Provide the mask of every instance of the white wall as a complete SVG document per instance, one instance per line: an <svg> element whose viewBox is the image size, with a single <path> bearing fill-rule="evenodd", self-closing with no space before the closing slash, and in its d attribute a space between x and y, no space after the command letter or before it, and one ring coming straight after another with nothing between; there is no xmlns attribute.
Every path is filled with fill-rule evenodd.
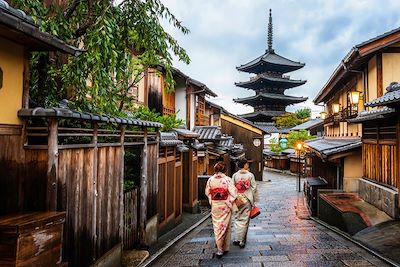
<svg viewBox="0 0 400 267"><path fill-rule="evenodd" d="M177 118L184 120L186 124L186 115L187 111L186 106L186 88L185 86L181 86L181 87L176 86L175 89L175 109L177 113Z"/></svg>
<svg viewBox="0 0 400 267"><path fill-rule="evenodd" d="M270 140L274 138L277 138L275 139L279 140L279 133L271 133L273 134L264 135L264 145L268 145L270 144Z"/></svg>

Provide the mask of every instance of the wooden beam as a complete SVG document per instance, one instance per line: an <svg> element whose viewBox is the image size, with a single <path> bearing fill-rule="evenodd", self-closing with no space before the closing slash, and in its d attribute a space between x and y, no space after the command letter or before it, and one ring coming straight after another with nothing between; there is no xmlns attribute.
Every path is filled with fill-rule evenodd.
<svg viewBox="0 0 400 267"><path fill-rule="evenodd" d="M57 211L57 197L58 161L58 122L56 118L50 118L48 122L49 131L48 142L48 155L47 174L47 178L46 201L46 209L49 211Z"/></svg>
<svg viewBox="0 0 400 267"><path fill-rule="evenodd" d="M143 135L143 139L144 143L141 154L141 168L140 191L140 204L139 227L139 241L141 245L146 245L146 232L147 212L148 182L148 166L147 168L148 161L147 156L148 158L147 143L147 128L144 128Z"/></svg>
<svg viewBox="0 0 400 267"><path fill-rule="evenodd" d="M25 49L24 54L23 74L23 91L22 104L22 108L29 108L29 91L30 85L29 87L30 75L30 71L29 62L31 57L31 53Z"/></svg>
<svg viewBox="0 0 400 267"><path fill-rule="evenodd" d="M98 145L97 147L98 141L98 123L93 123L92 126L93 130L93 134L91 143L93 146L93 167L92 165L93 171L93 208L92 229L92 233L93 243L91 244L97 244L97 239L98 237L96 233L97 222L96 217L97 219L97 181L98 159ZM95 260L96 256L96 250L94 249L92 253L92 256Z"/></svg>
<svg viewBox="0 0 400 267"><path fill-rule="evenodd" d="M382 55L381 53L376 56L377 74L377 97L379 97L383 95L383 78L382 61Z"/></svg>
<svg viewBox="0 0 400 267"><path fill-rule="evenodd" d="M359 54L362 56L373 52L378 50L395 43L400 41L400 31L396 31L396 32L367 44L359 48Z"/></svg>
<svg viewBox="0 0 400 267"><path fill-rule="evenodd" d="M120 215L119 222L119 226L120 224L119 230L119 234L120 242L123 242L124 226L124 200L123 202L124 196L124 154L125 156L124 147L124 143L126 126L124 125L120 125L120 141L121 145L120 154L121 159L120 160L120 173L119 178L120 176L120 181L119 202L120 208L119 217Z"/></svg>

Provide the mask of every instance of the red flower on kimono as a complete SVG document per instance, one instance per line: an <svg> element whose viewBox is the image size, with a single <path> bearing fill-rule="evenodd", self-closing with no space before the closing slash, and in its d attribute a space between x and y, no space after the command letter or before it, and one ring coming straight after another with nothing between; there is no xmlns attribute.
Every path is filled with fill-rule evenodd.
<svg viewBox="0 0 400 267"><path fill-rule="evenodd" d="M240 180L235 184L237 185L235 185L239 193L243 193L248 189L250 188L250 181L246 178L240 178Z"/></svg>

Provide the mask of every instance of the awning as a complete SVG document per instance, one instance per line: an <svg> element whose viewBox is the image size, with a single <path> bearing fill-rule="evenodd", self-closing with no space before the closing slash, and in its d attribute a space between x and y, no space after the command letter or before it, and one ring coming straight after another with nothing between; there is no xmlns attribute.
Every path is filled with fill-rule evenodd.
<svg viewBox="0 0 400 267"><path fill-rule="evenodd" d="M340 157L339 153L348 152L354 149L361 147L362 143L361 138L357 137L353 138L328 138L319 138L311 140L305 141L305 147L316 153L320 157L323 159L328 159L328 158L332 159L333 157L338 158Z"/></svg>
<svg viewBox="0 0 400 267"><path fill-rule="evenodd" d="M348 119L347 121L351 123L358 123L366 121L382 119L386 118L395 114L396 114L396 112L394 108L385 107L383 108L367 111L363 111L359 113L357 117L352 119Z"/></svg>
<svg viewBox="0 0 400 267"><path fill-rule="evenodd" d="M161 132L160 135L160 146L164 147L169 146L174 146L183 145L183 141L179 140L177 134L174 132Z"/></svg>

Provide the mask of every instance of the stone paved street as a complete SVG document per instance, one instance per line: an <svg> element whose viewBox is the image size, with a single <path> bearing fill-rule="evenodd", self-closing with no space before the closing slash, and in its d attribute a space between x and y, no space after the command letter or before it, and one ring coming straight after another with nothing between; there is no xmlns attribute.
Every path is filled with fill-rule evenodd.
<svg viewBox="0 0 400 267"><path fill-rule="evenodd" d="M258 182L260 199L259 205L262 210L262 214L252 221L250 226L247 245L244 250L232 245L230 252L221 259L214 258L215 249L211 218L205 222L197 229L177 243L151 266L277 266L281 267L290 266L389 266L383 262L347 240L309 219L301 219L305 216L296 217L296 206L302 202L302 195L296 192L296 178L292 176L270 172L264 172L264 180L271 179L271 182Z"/></svg>

